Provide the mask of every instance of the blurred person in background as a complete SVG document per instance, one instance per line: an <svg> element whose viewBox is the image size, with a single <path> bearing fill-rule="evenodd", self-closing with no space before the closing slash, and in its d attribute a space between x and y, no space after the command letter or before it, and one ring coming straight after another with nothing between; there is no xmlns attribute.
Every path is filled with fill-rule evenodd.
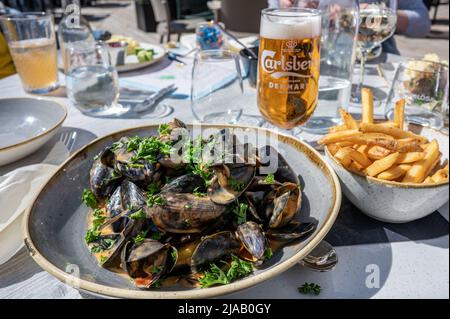
<svg viewBox="0 0 450 319"><path fill-rule="evenodd" d="M0 79L16 73L13 61L12 60L6 40L2 32L2 30L0 27ZM5 7L1 1L0 4L0 16L5 14L12 13L10 9Z"/></svg>
<svg viewBox="0 0 450 319"><path fill-rule="evenodd" d="M410 37L414 37L418 38L427 36L431 29L431 22L428 9L422 0L398 0L397 23L397 28L396 33ZM285 8L295 6L297 1L295 0L268 0L269 7L274 8ZM383 43L383 50L387 53L401 54L400 53L397 48L394 37L392 37ZM312 0L311 4L313 8L315 2L317 7L317 1Z"/></svg>

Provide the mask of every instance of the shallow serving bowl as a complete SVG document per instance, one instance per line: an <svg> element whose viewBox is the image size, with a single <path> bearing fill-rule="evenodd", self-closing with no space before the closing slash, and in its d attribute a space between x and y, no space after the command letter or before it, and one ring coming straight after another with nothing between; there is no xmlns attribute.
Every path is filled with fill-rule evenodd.
<svg viewBox="0 0 450 319"><path fill-rule="evenodd" d="M88 173L94 158L102 149L123 136L147 136L157 134L157 126L147 126L122 131L96 140L79 151L66 161L43 188L24 217L23 231L25 244L34 260L44 269L59 279L90 293L119 298L202 298L218 296L235 292L255 285L278 275L295 265L318 245L331 228L338 214L341 203L341 191L338 179L333 170L313 148L293 138L258 128L247 129L236 126L227 126L234 129L235 134L239 137L243 134L253 137L264 138L264 146L269 143L282 153L295 172L301 175L302 187L304 197L300 219L312 218L318 221L317 231L303 242L292 244L275 253L272 259L261 269L256 270L251 276L228 285L202 289L172 287L146 291L136 289L128 279L98 266L95 259L88 250L83 238L86 231L88 211L80 202L82 191L88 184ZM226 126L204 125L201 129L208 129L210 134ZM79 280L71 274L79 273ZM194 132L194 137L200 133Z"/></svg>
<svg viewBox="0 0 450 319"><path fill-rule="evenodd" d="M343 192L350 201L364 213L373 218L381 221L393 223L404 223L416 220L429 215L434 212L448 202L449 198L449 183L445 182L431 185L421 184L406 184L395 182L386 181L366 176L361 173L353 172L348 170L339 163L330 153L326 147L325 151L327 160L336 172L340 179ZM412 130L426 137L430 140L435 139L439 142L440 149L443 154L442 159L443 162L449 159L449 139L448 135L432 129L412 126Z"/></svg>
<svg viewBox="0 0 450 319"><path fill-rule="evenodd" d="M11 98L9 99L0 99L0 166L8 164L20 159L36 151L41 147L55 135L67 116L66 108L63 105L53 101L39 98Z"/></svg>

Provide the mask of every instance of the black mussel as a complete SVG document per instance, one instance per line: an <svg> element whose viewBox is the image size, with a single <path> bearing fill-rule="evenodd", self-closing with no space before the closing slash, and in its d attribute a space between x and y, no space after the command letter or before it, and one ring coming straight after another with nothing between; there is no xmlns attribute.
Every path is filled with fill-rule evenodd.
<svg viewBox="0 0 450 319"><path fill-rule="evenodd" d="M167 193L160 195L164 204L152 206L150 214L154 224L160 229L170 233L180 233L184 234L191 233L199 233L221 218L226 212L226 207L214 203L207 197L201 197L186 193Z"/></svg>
<svg viewBox="0 0 450 319"><path fill-rule="evenodd" d="M265 214L269 221L268 224L269 228L279 228L288 224L295 216L301 208L302 196L299 186L291 183L285 183L277 189L267 194L264 203L266 210Z"/></svg>
<svg viewBox="0 0 450 319"><path fill-rule="evenodd" d="M95 160L95 161L90 171L90 187L97 199L103 199L111 194L115 187L120 175L116 173L113 169L103 164L100 158Z"/></svg>
<svg viewBox="0 0 450 319"><path fill-rule="evenodd" d="M130 220L130 216L134 214L141 214L146 217L150 215L150 210L146 202L146 193L133 183L127 180L125 180L114 192L108 201L106 207L108 215L108 218L103 227L111 225L114 232L118 233L122 231Z"/></svg>
<svg viewBox="0 0 450 319"><path fill-rule="evenodd" d="M145 221L143 220L130 220L123 229L120 234L115 234L107 235L113 237L116 239L111 249L101 254L103 257L102 266L106 268L116 268L120 267L121 259L121 253L125 245L129 240L131 238L136 236L143 228Z"/></svg>
<svg viewBox="0 0 450 319"><path fill-rule="evenodd" d="M141 289L148 289L167 272L168 268L172 262L170 256L171 250L169 244L163 244L158 241L149 239L145 239L140 245L136 245L129 241L124 248L121 256L123 268L133 280L135 286Z"/></svg>
<svg viewBox="0 0 450 319"><path fill-rule="evenodd" d="M317 228L317 222L313 222L303 223L296 221L291 221L289 224L281 228L271 229L267 230L266 234L268 238L279 241L287 242L299 239L306 239L310 235L314 233Z"/></svg>
<svg viewBox="0 0 450 319"><path fill-rule="evenodd" d="M270 146L265 146L259 150L258 155L259 160L261 165L260 171L265 175L270 173L274 174L275 180L281 183L289 182L295 184L300 185L300 181L297 174L295 172L289 165L283 156L274 148Z"/></svg>
<svg viewBox="0 0 450 319"><path fill-rule="evenodd" d="M233 202L243 194L252 182L256 170L254 166L248 165L223 165L214 167L215 176L211 182L211 185L208 189L208 195L212 201L220 205L227 205Z"/></svg>
<svg viewBox="0 0 450 319"><path fill-rule="evenodd" d="M193 240L180 244L176 249L177 253L175 265L173 267L173 272L176 273L186 272L190 272L190 269L192 256L195 250L199 244L201 240L200 239Z"/></svg>
<svg viewBox="0 0 450 319"><path fill-rule="evenodd" d="M246 222L246 223L239 225L236 231L237 236L240 240L245 250L238 254L243 258L249 260L253 262L260 262L265 258L265 254L268 248L268 242L261 228L257 223L250 221Z"/></svg>
<svg viewBox="0 0 450 319"><path fill-rule="evenodd" d="M204 237L198 245L192 255L191 262L191 268L193 273L197 273L201 266L215 261L227 256L231 254L237 254L241 248L241 244L234 233L229 231L225 231L223 232L217 233L210 236Z"/></svg>
<svg viewBox="0 0 450 319"><path fill-rule="evenodd" d="M172 180L161 189L161 193L193 193L197 189L204 187L205 184L203 179L200 177L191 173L178 177Z"/></svg>

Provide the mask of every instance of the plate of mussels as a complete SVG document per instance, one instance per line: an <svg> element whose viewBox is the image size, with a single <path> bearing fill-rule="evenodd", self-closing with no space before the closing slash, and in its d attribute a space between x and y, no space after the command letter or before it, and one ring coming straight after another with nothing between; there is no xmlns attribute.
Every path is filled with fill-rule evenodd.
<svg viewBox="0 0 450 319"><path fill-rule="evenodd" d="M314 149L297 139L260 128L250 128L228 125L202 125L199 129L176 119L167 124L132 128L97 139L80 150L64 163L43 188L26 213L23 228L25 244L34 260L46 271L70 285L92 294L118 298L202 298L226 295L255 285L278 275L295 265L316 247L332 227L341 206L341 189L335 173Z"/></svg>

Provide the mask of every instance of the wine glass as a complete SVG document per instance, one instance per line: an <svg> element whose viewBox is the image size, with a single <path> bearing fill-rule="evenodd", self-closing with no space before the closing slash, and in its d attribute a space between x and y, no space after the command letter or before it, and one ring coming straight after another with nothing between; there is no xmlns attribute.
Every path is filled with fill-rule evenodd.
<svg viewBox="0 0 450 319"><path fill-rule="evenodd" d="M397 19L397 0L359 0L360 12L360 22L358 38L358 48L360 52L360 72L359 81L355 88L352 98L352 102L359 104L361 103L361 90L364 85L365 66L369 53L393 35L396 29Z"/></svg>
<svg viewBox="0 0 450 319"><path fill-rule="evenodd" d="M307 122L311 117L318 103L320 64L321 18L321 11L316 9L289 8L287 9L267 9L262 11L260 39L260 55L257 90L257 102L260 112L269 123L279 128L289 130L292 135L299 135L299 126Z"/></svg>

